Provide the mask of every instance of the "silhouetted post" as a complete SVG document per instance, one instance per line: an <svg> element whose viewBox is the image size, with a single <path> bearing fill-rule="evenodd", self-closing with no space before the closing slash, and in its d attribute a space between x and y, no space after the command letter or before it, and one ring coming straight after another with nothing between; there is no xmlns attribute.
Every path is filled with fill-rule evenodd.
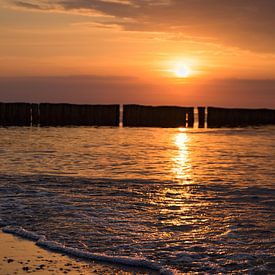
<svg viewBox="0 0 275 275"><path fill-rule="evenodd" d="M200 128L204 128L205 126L205 107L198 107L198 127Z"/></svg>
<svg viewBox="0 0 275 275"><path fill-rule="evenodd" d="M2 103L0 108L1 108L0 114L1 125L4 126L30 126L31 124L31 119L30 104L26 103Z"/></svg>
<svg viewBox="0 0 275 275"><path fill-rule="evenodd" d="M0 126L4 126L5 122L5 105L4 103L0 103Z"/></svg>
<svg viewBox="0 0 275 275"><path fill-rule="evenodd" d="M31 125L34 126L38 126L39 124L39 104L36 104L32 103L31 106Z"/></svg>
<svg viewBox="0 0 275 275"><path fill-rule="evenodd" d="M192 107L188 108L187 109L187 113L188 117L187 124L189 128L193 128L194 124L194 108Z"/></svg>

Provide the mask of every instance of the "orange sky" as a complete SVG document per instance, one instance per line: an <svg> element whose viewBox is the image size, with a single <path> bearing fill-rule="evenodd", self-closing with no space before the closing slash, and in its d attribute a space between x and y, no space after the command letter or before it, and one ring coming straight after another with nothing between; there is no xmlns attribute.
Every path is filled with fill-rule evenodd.
<svg viewBox="0 0 275 275"><path fill-rule="evenodd" d="M90 103L127 103L234 106L265 107L275 107L275 18L273 14L275 7L275 1L267 0L154 0L43 0L39 1L29 0L14 1L5 0L0 3L0 30L1 34L0 47L0 101L44 101ZM175 72L179 66L188 69L188 77L180 78Z"/></svg>

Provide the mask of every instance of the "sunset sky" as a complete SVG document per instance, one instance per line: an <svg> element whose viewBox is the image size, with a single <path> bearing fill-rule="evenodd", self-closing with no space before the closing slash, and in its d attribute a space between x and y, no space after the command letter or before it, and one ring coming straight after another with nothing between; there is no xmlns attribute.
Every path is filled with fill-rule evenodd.
<svg viewBox="0 0 275 275"><path fill-rule="evenodd" d="M18 1L0 0L0 101L59 102L88 103L129 103L173 105L199 105L261 107L275 108L275 1L271 0L92 0L24 0Z"/></svg>

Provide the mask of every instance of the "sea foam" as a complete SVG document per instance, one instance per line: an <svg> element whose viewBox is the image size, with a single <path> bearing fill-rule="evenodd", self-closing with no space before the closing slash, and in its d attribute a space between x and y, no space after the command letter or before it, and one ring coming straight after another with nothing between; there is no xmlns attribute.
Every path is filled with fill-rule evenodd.
<svg viewBox="0 0 275 275"><path fill-rule="evenodd" d="M99 261L110 263L117 264L134 267L144 268L153 270L158 272L163 275L171 275L178 274L178 272L174 270L163 267L161 264L142 258L135 257L117 256L112 256L104 254L94 253L79 249L65 246L57 242L53 241L47 240L45 236L36 234L35 232L28 231L21 227L13 226L6 226L2 228L3 232L11 234L27 239L34 241L37 245L46 249L57 252L84 259Z"/></svg>

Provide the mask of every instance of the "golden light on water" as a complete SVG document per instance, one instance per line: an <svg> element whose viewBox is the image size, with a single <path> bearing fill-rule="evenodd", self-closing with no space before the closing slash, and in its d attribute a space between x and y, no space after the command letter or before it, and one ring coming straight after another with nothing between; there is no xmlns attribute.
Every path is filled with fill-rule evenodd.
<svg viewBox="0 0 275 275"><path fill-rule="evenodd" d="M190 159L189 144L191 141L185 128L179 128L178 131L172 138L173 145L175 146L171 158L172 165L171 174L175 180L174 184L162 189L162 191L157 199L159 204L165 206L160 209L160 214L166 217L169 217L169 219L164 219L160 222L164 227L177 228L184 230L188 230L190 225L190 221L194 219L193 215L190 211L190 204L183 203L187 200L189 201L193 195L189 192L189 188L188 184L192 183L192 169ZM161 237L166 238L168 234L172 233L167 233Z"/></svg>
<svg viewBox="0 0 275 275"><path fill-rule="evenodd" d="M189 150L188 146L190 141L188 136L185 130L180 128L178 133L175 136L175 138L174 142L177 147L178 150L173 159L174 165L172 172L174 174L174 178L180 180L184 183L191 180L192 179L191 174L191 167L189 155Z"/></svg>
<svg viewBox="0 0 275 275"><path fill-rule="evenodd" d="M187 134L184 129L185 128L179 128L179 132L180 131L175 137L175 144L178 146L179 150L185 152L183 153L187 153L186 146L187 146L188 138Z"/></svg>

